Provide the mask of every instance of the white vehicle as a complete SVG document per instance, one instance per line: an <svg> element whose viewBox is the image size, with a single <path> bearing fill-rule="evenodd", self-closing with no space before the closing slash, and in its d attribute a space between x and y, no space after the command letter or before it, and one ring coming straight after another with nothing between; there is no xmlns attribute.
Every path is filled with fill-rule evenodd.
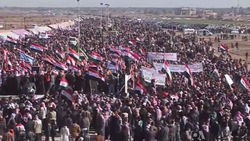
<svg viewBox="0 0 250 141"><path fill-rule="evenodd" d="M75 46L77 45L78 41L79 40L75 37L70 37L69 39L69 43Z"/></svg>
<svg viewBox="0 0 250 141"><path fill-rule="evenodd" d="M40 32L39 35L40 40L41 39L45 39L49 38L48 34L45 32Z"/></svg>
<svg viewBox="0 0 250 141"><path fill-rule="evenodd" d="M190 29L188 28L183 30L184 35L192 34L196 34L198 32L194 29Z"/></svg>
<svg viewBox="0 0 250 141"><path fill-rule="evenodd" d="M213 33L206 29L200 29L199 31L198 29L198 33L197 31L198 36L212 36L213 34Z"/></svg>
<svg viewBox="0 0 250 141"><path fill-rule="evenodd" d="M235 29L234 28L231 32L231 34L239 34L239 30Z"/></svg>

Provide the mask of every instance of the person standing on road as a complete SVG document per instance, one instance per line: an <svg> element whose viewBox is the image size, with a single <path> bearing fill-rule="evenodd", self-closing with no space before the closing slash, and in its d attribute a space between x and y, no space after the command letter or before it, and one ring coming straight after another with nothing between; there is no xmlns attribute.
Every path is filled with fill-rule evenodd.
<svg viewBox="0 0 250 141"><path fill-rule="evenodd" d="M71 133L72 141L75 141L76 137L78 137L81 131L80 126L76 123L75 122L72 126L70 133Z"/></svg>
<svg viewBox="0 0 250 141"><path fill-rule="evenodd" d="M11 130L7 130L7 132L3 135L2 140L3 141L14 141L14 135L9 131Z"/></svg>
<svg viewBox="0 0 250 141"><path fill-rule="evenodd" d="M69 128L67 126L63 126L60 131L61 139L59 140L64 141L69 141L70 131L69 133Z"/></svg>
<svg viewBox="0 0 250 141"><path fill-rule="evenodd" d="M37 114L35 117L34 126L34 130L36 137L35 141L41 141L42 139L42 134L41 136L42 132L42 121L38 118Z"/></svg>

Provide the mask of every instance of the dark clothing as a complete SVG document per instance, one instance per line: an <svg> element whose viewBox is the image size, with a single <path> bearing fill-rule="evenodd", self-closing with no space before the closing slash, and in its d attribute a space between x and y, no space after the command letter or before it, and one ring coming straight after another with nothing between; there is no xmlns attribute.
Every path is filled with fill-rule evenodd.
<svg viewBox="0 0 250 141"><path fill-rule="evenodd" d="M31 120L29 120L24 124L26 132L28 132L32 131L33 133L33 129L34 125L33 126L34 122Z"/></svg>
<svg viewBox="0 0 250 141"><path fill-rule="evenodd" d="M146 130L145 137L145 141L155 141L156 135L156 130L154 129L148 129L150 130ZM153 128L155 127L150 127Z"/></svg>
<svg viewBox="0 0 250 141"><path fill-rule="evenodd" d="M85 82L84 77L83 75L79 75L81 76L76 76L75 85L75 90L78 91L82 91L80 90L84 89L84 84L85 86L84 80Z"/></svg>
<svg viewBox="0 0 250 141"><path fill-rule="evenodd" d="M0 122L0 135L3 135L5 133L6 127L6 123L4 119L3 118Z"/></svg>
<svg viewBox="0 0 250 141"><path fill-rule="evenodd" d="M160 128L157 134L157 141L167 141L169 138L169 128L166 126L160 126Z"/></svg>
<svg viewBox="0 0 250 141"><path fill-rule="evenodd" d="M38 76L37 77L36 85L37 89L36 94L45 94L45 88L44 79L44 75L40 75Z"/></svg>
<svg viewBox="0 0 250 141"><path fill-rule="evenodd" d="M119 134L121 130L121 123L120 119L116 116L112 115L114 116L109 117L111 118L110 121L110 130L111 128L110 133L110 139L113 141L115 141L119 139L118 133Z"/></svg>

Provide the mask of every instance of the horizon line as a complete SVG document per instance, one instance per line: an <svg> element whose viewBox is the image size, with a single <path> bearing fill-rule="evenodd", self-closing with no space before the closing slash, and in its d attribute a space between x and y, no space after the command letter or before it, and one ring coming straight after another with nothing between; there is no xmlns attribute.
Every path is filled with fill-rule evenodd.
<svg viewBox="0 0 250 141"><path fill-rule="evenodd" d="M128 6L120 7L122 6L116 7L110 7L112 6L108 7L112 9L113 8L183 8L181 7L188 8L200 8L204 9L205 8L216 9L221 8L225 9L226 8L230 8L234 7L236 8L235 6L227 7L197 7L183 6L179 6L173 7L175 6L171 7L172 6L168 7L132 7ZM73 7L75 6L66 7L62 6L54 6L56 7L50 6L33 6L29 7L19 6L0 6L0 8L77 8L77 6ZM89 7L81 6L78 8L102 8L101 6ZM241 5L241 8L250 8L250 7L242 7Z"/></svg>

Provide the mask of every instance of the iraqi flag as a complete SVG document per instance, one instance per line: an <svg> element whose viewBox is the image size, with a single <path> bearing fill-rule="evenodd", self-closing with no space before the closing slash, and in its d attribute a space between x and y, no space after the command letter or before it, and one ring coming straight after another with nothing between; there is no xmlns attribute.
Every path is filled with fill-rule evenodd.
<svg viewBox="0 0 250 141"><path fill-rule="evenodd" d="M139 51L142 56L146 56L147 55L146 51L142 48L140 48Z"/></svg>
<svg viewBox="0 0 250 141"><path fill-rule="evenodd" d="M222 77L221 76L219 71L216 67L213 72L216 76L218 78Z"/></svg>
<svg viewBox="0 0 250 141"><path fill-rule="evenodd" d="M92 52L91 57L93 59L97 61L102 61L103 59L101 55L95 52Z"/></svg>
<svg viewBox="0 0 250 141"><path fill-rule="evenodd" d="M228 51L229 48L224 44L221 44L219 48L223 51Z"/></svg>
<svg viewBox="0 0 250 141"><path fill-rule="evenodd" d="M136 41L141 42L142 40L142 38L138 37L137 36Z"/></svg>
<svg viewBox="0 0 250 141"><path fill-rule="evenodd" d="M66 62L67 64L75 66L76 62L72 57L68 56Z"/></svg>
<svg viewBox="0 0 250 141"><path fill-rule="evenodd" d="M32 50L36 52L41 53L44 51L44 47L40 45L35 43L31 43L30 48Z"/></svg>
<svg viewBox="0 0 250 141"><path fill-rule="evenodd" d="M140 84L140 82L137 82L135 86L134 90L140 93L141 94L145 94L146 96L147 92L143 85Z"/></svg>
<svg viewBox="0 0 250 141"><path fill-rule="evenodd" d="M131 49L129 47L119 46L119 50L124 51L131 51Z"/></svg>
<svg viewBox="0 0 250 141"><path fill-rule="evenodd" d="M4 49L2 51L3 55L3 59L6 60L8 56L8 50Z"/></svg>
<svg viewBox="0 0 250 141"><path fill-rule="evenodd" d="M120 51L113 47L112 48L111 46L109 50L111 55L115 57L120 57L121 55Z"/></svg>
<svg viewBox="0 0 250 141"><path fill-rule="evenodd" d="M88 65L89 68L92 69L96 70L97 71L98 66L93 62L89 62Z"/></svg>
<svg viewBox="0 0 250 141"><path fill-rule="evenodd" d="M56 53L62 60L65 56L64 52L57 50L56 49Z"/></svg>
<svg viewBox="0 0 250 141"><path fill-rule="evenodd" d="M188 80L188 84L192 86L196 85L194 83L194 78L190 69L187 64L185 67L185 72L184 72L186 77Z"/></svg>
<svg viewBox="0 0 250 141"><path fill-rule="evenodd" d="M168 62L166 60L162 67L162 71L168 75L170 81L172 81L172 77L171 73Z"/></svg>
<svg viewBox="0 0 250 141"><path fill-rule="evenodd" d="M69 68L69 70L71 70L75 72L79 72L81 70L76 66L70 65Z"/></svg>
<svg viewBox="0 0 250 141"><path fill-rule="evenodd" d="M81 61L80 57L76 51L74 49L70 48L69 49L69 55L78 60Z"/></svg>
<svg viewBox="0 0 250 141"><path fill-rule="evenodd" d="M99 72L93 69L89 68L88 73L88 74L90 78L90 79L99 80L105 81L104 77L100 74L98 73Z"/></svg>
<svg viewBox="0 0 250 141"><path fill-rule="evenodd" d="M68 83L66 79L63 77L62 77L60 82L60 86L64 87L64 88L68 87Z"/></svg>
<svg viewBox="0 0 250 141"><path fill-rule="evenodd" d="M31 64L28 63L23 61L20 65L21 69L27 71L31 71L32 69L32 68Z"/></svg>
<svg viewBox="0 0 250 141"><path fill-rule="evenodd" d="M132 60L137 61L140 59L140 56L135 53L134 53L131 51L124 51L123 56L127 56L132 59Z"/></svg>
<svg viewBox="0 0 250 141"><path fill-rule="evenodd" d="M42 60L47 63L48 63L53 66L55 66L56 61L51 57L47 56L49 57L43 57L43 59Z"/></svg>
<svg viewBox="0 0 250 141"><path fill-rule="evenodd" d="M130 40L128 43L131 45L136 46L136 42L134 40Z"/></svg>
<svg viewBox="0 0 250 141"><path fill-rule="evenodd" d="M56 68L62 70L67 71L68 69L67 65L64 64L58 61L55 63Z"/></svg>
<svg viewBox="0 0 250 141"><path fill-rule="evenodd" d="M15 44L16 45L18 41L15 39L9 36L7 36L6 40L8 43Z"/></svg>
<svg viewBox="0 0 250 141"><path fill-rule="evenodd" d="M72 91L68 90L62 90L61 93L62 97L63 96L72 102L74 102L73 93Z"/></svg>
<svg viewBox="0 0 250 141"><path fill-rule="evenodd" d="M250 86L247 80L242 76L241 77L240 83L249 93L250 89Z"/></svg>

